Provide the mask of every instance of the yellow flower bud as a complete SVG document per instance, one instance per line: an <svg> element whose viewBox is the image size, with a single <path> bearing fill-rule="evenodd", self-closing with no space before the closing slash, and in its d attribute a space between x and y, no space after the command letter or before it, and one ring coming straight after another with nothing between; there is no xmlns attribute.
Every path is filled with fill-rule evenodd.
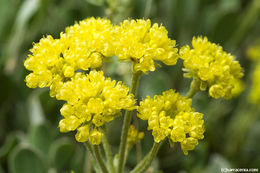
<svg viewBox="0 0 260 173"><path fill-rule="evenodd" d="M220 85L212 85L209 90L209 92L210 96L217 99L217 98L222 97L223 97L225 93L224 88Z"/></svg>
<svg viewBox="0 0 260 173"><path fill-rule="evenodd" d="M95 130L92 130L89 137L89 141L94 145L99 145L101 143L102 139L103 133L97 130L98 129L93 129Z"/></svg>
<svg viewBox="0 0 260 173"><path fill-rule="evenodd" d="M89 133L90 127L89 125L85 125L83 126L82 126L77 129L77 133L76 133L75 137L78 142L85 142L87 141L89 137Z"/></svg>

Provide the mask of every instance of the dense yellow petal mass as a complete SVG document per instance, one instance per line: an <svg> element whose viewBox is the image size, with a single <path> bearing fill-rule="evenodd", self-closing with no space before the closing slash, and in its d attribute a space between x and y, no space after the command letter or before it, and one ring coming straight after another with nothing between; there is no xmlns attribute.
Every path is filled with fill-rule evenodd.
<svg viewBox="0 0 260 173"><path fill-rule="evenodd" d="M24 65L28 70L33 71L33 72L28 75L25 80L28 87L33 88L38 87L42 88L45 87L49 87L53 88L53 93L55 93L59 89L60 85L64 79L63 73L62 71L64 63L64 58L60 57L60 53L64 50L63 46L65 44L58 39L53 39L51 35L46 37L41 39L39 43L34 44L33 48L30 51L32 54L28 56L29 57L25 60Z"/></svg>
<svg viewBox="0 0 260 173"><path fill-rule="evenodd" d="M64 118L60 122L59 126L61 132L65 132L77 130L76 139L80 142L84 142L88 140L93 141L95 145L102 141L99 139L102 135L97 132L93 133L89 132L91 124L94 128L102 126L106 122L112 121L116 117L120 115L122 109L127 110L131 110L135 108L135 102L134 95L129 93L129 88L125 86L122 82L111 81L111 78L105 78L102 71L92 71L88 74L80 73L76 73L74 77L69 81L64 83L59 92L56 96L57 99L66 101L66 104L64 104L60 111Z"/></svg>
<svg viewBox="0 0 260 173"><path fill-rule="evenodd" d="M133 62L134 71L141 71L146 72L155 70L155 60L161 61L167 65L172 65L176 64L178 56L175 46L176 42L168 38L167 31L163 26L159 26L155 23L151 28L151 24L150 20L126 20L119 26L115 26L111 24L110 20L106 19L92 17L81 21L72 26L66 28L65 32L60 34L60 39L55 39L51 36L44 37L32 47L31 53L24 62L25 68L33 72L27 76L25 80L28 87L32 88L41 87L39 88L50 87L50 95L54 98L65 81L69 81L79 69L85 71L89 69L97 68L101 66L104 58L108 58L115 55L121 60L128 60Z"/></svg>
<svg viewBox="0 0 260 173"><path fill-rule="evenodd" d="M96 68L102 66L103 57L109 57L114 55L114 49L112 43L112 25L110 20L100 18L96 19L92 17L79 22L72 26L66 28L65 34L70 44L69 45L68 49L64 52L63 56L67 63L68 67L74 69L74 71L79 69L86 70L90 68ZM72 73L69 77L73 76Z"/></svg>
<svg viewBox="0 0 260 173"><path fill-rule="evenodd" d="M209 89L209 95L214 98L218 98L223 97L227 99L232 98L232 90L234 87L234 81L241 78L243 75L242 69L238 61L235 61L235 57L223 51L222 47L214 43L209 42L206 37L193 37L192 43L193 49L189 46L185 46L181 48L180 52L180 56L184 61L184 67L185 67L184 71L186 72L184 76L188 78L194 78L199 79L201 88L201 90Z"/></svg>
<svg viewBox="0 0 260 173"><path fill-rule="evenodd" d="M31 49L31 53L25 61L24 66L29 70L33 72L27 76L25 80L29 88L41 87L39 88L50 87L50 95L55 96L62 85L64 81L74 76L77 70L87 70L90 68L96 68L101 66L104 57L109 57L113 55L113 46L111 42L112 38L111 31L112 33L112 26L110 21L106 19L101 19L89 18L65 29L65 33L61 33L59 39L53 39L51 35L41 39L39 43L34 44L33 48Z"/></svg>
<svg viewBox="0 0 260 173"><path fill-rule="evenodd" d="M155 70L155 61L160 61L167 65L175 65L178 57L176 45L176 41L168 38L168 32L164 27L157 24L151 25L151 20L125 20L119 25L112 25L109 19L95 18L92 17L76 23L72 26L66 28L65 32L60 32L60 38L55 39L49 35L41 39L38 43L34 44L30 54L27 58L24 63L25 68L32 72L27 75L25 80L28 87L32 88L41 87L50 87L50 96L66 102L63 106L60 111L64 118L59 122L60 132L67 132L77 130L76 140L80 142L84 142L89 140L92 144L97 145L101 142L103 133L99 131L99 127L112 120L121 114L121 109L128 110L136 109L134 95L129 93L129 88L122 83L104 77L103 72L93 70L102 66L103 59L107 59L113 56L117 56L119 60L126 60L132 62L134 72L139 71L146 72Z"/></svg>
<svg viewBox="0 0 260 173"><path fill-rule="evenodd" d="M152 130L152 134L154 138L154 141L158 143L168 137L170 138L172 142L179 142L183 151L186 156L189 150L193 150L198 143L198 140L204 138L203 134L205 130L204 125L203 114L196 112L191 108L192 100L184 97L177 93L173 90L169 90L160 95L155 95L153 99L148 96L147 98L141 101L138 109L138 117L144 120L148 120L148 130Z"/></svg>
<svg viewBox="0 0 260 173"><path fill-rule="evenodd" d="M144 20L138 19L140 20L126 20L121 23L120 26L115 26L113 31L115 38L113 43L115 47L115 53L119 60L125 60L133 62L133 71L139 71L146 72L155 70L155 60L160 61L167 65L175 65L177 61L178 57L176 45L176 41L169 38L167 30L162 26L160 26L156 23L151 26L151 20Z"/></svg>

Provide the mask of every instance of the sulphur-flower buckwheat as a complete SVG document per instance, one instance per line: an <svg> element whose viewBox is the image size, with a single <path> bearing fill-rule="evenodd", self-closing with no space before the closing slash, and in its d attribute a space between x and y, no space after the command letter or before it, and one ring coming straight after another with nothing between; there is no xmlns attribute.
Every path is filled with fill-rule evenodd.
<svg viewBox="0 0 260 173"><path fill-rule="evenodd" d="M193 48L190 48L190 46L185 46L181 48L180 52L180 56L184 61L184 71L186 72L184 76L188 78L196 78L197 81L199 81L200 89L203 90L209 88L209 95L214 98L218 98L223 97L229 100L232 96L232 90L234 87L234 81L241 78L243 76L243 72L241 67L238 61L235 61L235 57L225 52L222 47L214 43L208 41L207 37L193 37L192 44Z"/></svg>
<svg viewBox="0 0 260 173"><path fill-rule="evenodd" d="M61 114L65 117L60 122L59 126L61 132L73 131L77 129L76 140L80 142L85 142L89 139L92 144L96 145L101 142L102 133L96 129L101 126L106 122L112 121L116 117L120 115L122 109L131 110L135 108L135 100L133 94L128 94L129 88L120 82L113 81L109 78L105 78L102 71L92 71L88 74L78 73L68 82L64 83L56 97L60 100L63 100L67 102L61 109ZM94 128L93 132L88 133L91 128Z"/></svg>
<svg viewBox="0 0 260 173"><path fill-rule="evenodd" d="M203 134L205 130L204 125L203 114L196 112L191 108L192 100L184 97L177 93L173 89L166 91L161 95L155 95L152 100L149 96L140 102L140 107L136 110L138 110L138 117L144 120L148 120L148 130L152 130L152 134L155 142L159 142L163 140L168 136L172 142L180 142L183 151L186 156L189 150L193 150L196 145L198 144L198 140L204 138Z"/></svg>
<svg viewBox="0 0 260 173"><path fill-rule="evenodd" d="M113 56L113 47L111 43L111 34L112 26L109 20L103 19L88 18L70 27L66 28L66 32L60 34L60 39L53 39L51 35L41 39L39 43L34 44L33 48L31 49L31 53L25 61L24 64L27 69L34 72L26 77L27 86L31 88L39 87L41 88L46 87L50 87L50 94L53 98L58 92L58 91L65 81L67 81L74 76L77 70L87 70L90 68L96 68L102 65L103 58Z"/></svg>
<svg viewBox="0 0 260 173"><path fill-rule="evenodd" d="M140 19L138 20L126 20L121 23L120 26L115 26L113 31L115 36L114 44L115 46L115 53L120 61L121 60L132 61L133 65L133 71L139 71L146 72L155 70L155 60L160 61L167 65L175 65L177 61L178 57L176 45L176 41L168 38L168 33L164 26L160 26L156 23L151 26L151 20L144 20Z"/></svg>

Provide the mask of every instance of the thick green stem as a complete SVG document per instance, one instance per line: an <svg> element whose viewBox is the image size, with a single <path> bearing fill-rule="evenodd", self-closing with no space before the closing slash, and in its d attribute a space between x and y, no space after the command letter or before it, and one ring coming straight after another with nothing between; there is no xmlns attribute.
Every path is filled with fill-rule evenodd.
<svg viewBox="0 0 260 173"><path fill-rule="evenodd" d="M141 162L129 173L142 173L146 171L148 169L152 162L154 158L155 158L162 143L163 142L158 143L154 142L154 144L151 150Z"/></svg>
<svg viewBox="0 0 260 173"><path fill-rule="evenodd" d="M92 160L92 157L90 152L86 152L85 162L84 169L84 173L92 173L92 163L89 161Z"/></svg>
<svg viewBox="0 0 260 173"><path fill-rule="evenodd" d="M113 160L111 148L109 143L105 135L103 137L103 145L105 152L108 164L109 169L111 173L115 173L115 169L113 164Z"/></svg>
<svg viewBox="0 0 260 173"><path fill-rule="evenodd" d="M190 88L190 89L187 94L186 97L188 98L192 98L199 90L200 92L200 84L199 79L194 78L191 83Z"/></svg>
<svg viewBox="0 0 260 173"><path fill-rule="evenodd" d="M99 146L98 145L94 145L94 152L97 160L103 172L104 173L109 173L107 168L102 158L102 157Z"/></svg>
<svg viewBox="0 0 260 173"><path fill-rule="evenodd" d="M89 152L92 157L92 160L91 158L93 166L96 172L100 172L99 167L98 169L97 161L95 157L94 152L92 145L88 142L84 143L85 147L87 147Z"/></svg>
<svg viewBox="0 0 260 173"><path fill-rule="evenodd" d="M94 157L94 152L92 147L90 143L88 142L84 143L84 144L88 149L92 156Z"/></svg>
<svg viewBox="0 0 260 173"><path fill-rule="evenodd" d="M128 131L131 121L132 116L132 111L126 111L125 113L123 126L121 136L120 144L119 155L119 159L117 173L122 173L124 168L125 161L125 157L127 148L126 149L127 139ZM135 72L137 73L133 73L131 84L130 93L136 95L136 92L138 84L139 79L142 73L140 72Z"/></svg>

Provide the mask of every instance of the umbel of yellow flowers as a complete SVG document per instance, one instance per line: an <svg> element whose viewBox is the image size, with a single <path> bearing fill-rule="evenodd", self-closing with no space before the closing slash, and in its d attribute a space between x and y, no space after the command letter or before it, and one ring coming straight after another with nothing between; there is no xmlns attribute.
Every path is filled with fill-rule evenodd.
<svg viewBox="0 0 260 173"><path fill-rule="evenodd" d="M102 141L103 132L99 129L104 123L112 121L116 117L121 115L121 110L129 110L138 109L138 117L144 120L148 120L148 129L152 130L152 134L156 143L168 138L173 142L179 142L185 155L197 145L199 139L203 139L204 127L203 114L196 112L191 108L192 100L184 97L172 90L165 91L162 95L157 95L152 99L148 97L140 102L140 106L135 106L134 94L129 94L129 88L121 82L117 82L105 77L102 71L94 70L101 67L104 60L108 60L112 56L117 56L120 61L128 61L132 62L132 68L133 72L146 73L150 71L154 71L156 66L156 60L167 65L175 65L179 56L183 59L186 73L185 76L195 78L199 83L201 91L209 88L210 96L217 98L221 97L230 98L231 92L234 86L236 80L242 77L241 67L234 57L222 50L222 47L208 41L206 37L193 38L193 50L188 45L182 48L179 55L176 47L176 41L169 38L167 30L163 26L156 24L151 25L151 20L125 20L119 25L112 25L109 19L93 18L89 18L66 28L65 32L60 34L60 39L55 39L51 36L44 37L39 42L34 44L30 54L25 61L24 65L28 70L32 71L25 79L27 86L31 88L46 87L50 87L50 96L66 102L60 110L61 114L64 117L59 123L60 132L77 131L75 137L78 142L84 142L89 141L94 145L99 145ZM139 141L143 138L143 133L140 133L131 126L128 135L128 145L130 146Z"/></svg>
<svg viewBox="0 0 260 173"><path fill-rule="evenodd" d="M232 90L236 81L243 76L243 73L240 65L238 61L235 61L235 57L225 52L222 47L214 43L208 41L207 37L193 37L192 44L193 48L191 48L188 45L181 48L180 52L180 56L184 61L184 71L186 72L184 76L188 78L194 78L199 82L199 86L200 90L205 90L209 87L209 95L214 98L218 98L223 97L227 99L232 98Z"/></svg>
<svg viewBox="0 0 260 173"><path fill-rule="evenodd" d="M127 110L131 110L135 108L135 100L133 94L128 94L129 90L121 81L116 84L116 82L114 79L112 82L110 78L105 78L102 71L92 71L87 75L82 73L78 73L68 82L64 83L60 90L59 94L56 99L68 101L61 109L61 114L65 117L59 122L60 131L65 132L72 131L78 129L76 136L76 140L80 142L85 142L89 139L91 143L96 145L100 144L103 134L96 129L101 126L106 122L112 121L116 116L120 115L120 111L123 109ZM91 125L94 129L91 133L89 133Z"/></svg>
<svg viewBox="0 0 260 173"><path fill-rule="evenodd" d="M203 114L196 112L191 108L192 100L184 97L177 93L173 90L169 90L160 95L155 95L153 99L148 96L146 99L141 101L138 109L138 117L144 120L148 120L148 130L152 130L152 134L155 142L159 142L163 140L167 137L173 142L179 142L183 151L186 156L189 150L193 150L198 143L198 140L204 138L203 134L205 130L204 127L204 121L202 120Z"/></svg>
<svg viewBox="0 0 260 173"><path fill-rule="evenodd" d="M102 61L114 55L115 55L121 60L132 61L134 71L139 71L146 72L155 70L155 59L168 65L172 65L176 64L178 58L177 49L175 46L175 41L168 38L166 29L162 26L155 24L151 27L151 23L150 20L126 20L119 26L113 26L109 20L105 19L100 19L90 18L77 23L70 27L66 28L66 32L60 34L60 39L53 39L51 35L41 39L39 43L34 44L33 48L30 50L32 54L29 55L24 64L27 70L34 71L26 77L27 86L31 88L40 87L50 87L51 91L50 93L53 98L56 95L63 82L74 76L77 70L87 70L91 68L96 68L102 66Z"/></svg>
<svg viewBox="0 0 260 173"><path fill-rule="evenodd" d="M164 27L157 24L151 25L150 20L125 20L121 25L117 26L111 24L110 20L98 18L89 18L66 28L65 32L60 34L60 39L55 39L51 36L47 36L41 39L39 43L34 44L31 53L25 61L24 65L28 70L33 71L25 79L27 86L31 88L46 87L50 87L50 96L66 102L61 109L61 114L65 117L59 122L60 131L65 132L77 130L76 140L80 142L90 141L94 145L100 144L103 133L98 129L106 122L112 121L116 116L120 115L122 109L131 110L135 108L135 102L134 95L128 93L130 89L123 84L104 77L103 72L99 71L91 71L87 74L90 69L94 69L102 66L102 62L112 56L116 55L119 60L131 61L135 72L139 71L146 72L155 70L155 59L168 65L172 65L176 64L178 57L175 41L168 38L167 31Z"/></svg>
<svg viewBox="0 0 260 173"><path fill-rule="evenodd" d="M146 72L155 70L155 65L154 61L157 60L162 62L167 65L175 65L177 61L178 53L177 55L178 49L174 47L176 46L176 41L168 38L168 31L162 26L158 26L157 23L152 26L150 20L126 20L119 25L121 26L115 26L114 31L115 39L113 43L115 46L115 53L119 60L127 60L127 61L131 60L133 63L133 71L139 71Z"/></svg>

